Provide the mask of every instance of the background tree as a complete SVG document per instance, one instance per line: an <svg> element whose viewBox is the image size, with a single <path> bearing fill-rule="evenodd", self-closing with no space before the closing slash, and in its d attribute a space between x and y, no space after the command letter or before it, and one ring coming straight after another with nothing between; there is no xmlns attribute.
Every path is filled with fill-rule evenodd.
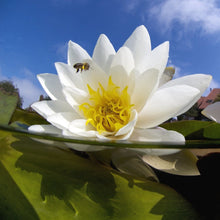
<svg viewBox="0 0 220 220"><path fill-rule="evenodd" d="M179 116L178 115L178 120L187 120L192 119L197 120L201 120L203 117L201 113L201 109L199 109L198 104L199 103L195 103L188 111L183 114Z"/></svg>
<svg viewBox="0 0 220 220"><path fill-rule="evenodd" d="M51 100L49 96L45 95L44 97L44 95L40 95L39 100L39 101L50 100Z"/></svg>
<svg viewBox="0 0 220 220"><path fill-rule="evenodd" d="M17 95L18 97L18 101L17 106L18 108L22 108L23 100L24 99L20 96L19 92L19 89L14 85L12 81L8 80L2 80L4 81L0 81L0 90L10 95Z"/></svg>
<svg viewBox="0 0 220 220"><path fill-rule="evenodd" d="M214 100L213 103L218 102L220 101L220 92Z"/></svg>

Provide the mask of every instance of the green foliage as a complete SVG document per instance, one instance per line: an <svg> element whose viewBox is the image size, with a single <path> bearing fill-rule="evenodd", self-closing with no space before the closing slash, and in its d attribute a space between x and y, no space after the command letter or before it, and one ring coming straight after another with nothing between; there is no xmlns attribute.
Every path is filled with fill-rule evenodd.
<svg viewBox="0 0 220 220"><path fill-rule="evenodd" d="M213 103L218 102L220 101L220 92L214 100Z"/></svg>
<svg viewBox="0 0 220 220"><path fill-rule="evenodd" d="M183 114L179 116L178 115L178 120L192 119L190 118L192 118L196 120L200 120L204 117L201 113L201 109L199 109L198 103L195 103L188 111Z"/></svg>
<svg viewBox="0 0 220 220"><path fill-rule="evenodd" d="M32 112L20 109L16 109L13 114L10 122L12 123L17 122L19 122L27 125L40 124L48 124L48 122L41 116L35 112Z"/></svg>
<svg viewBox="0 0 220 220"><path fill-rule="evenodd" d="M0 124L4 124L7 125L9 123L13 113L16 107L18 100L18 96L15 94L10 94L10 95L0 90Z"/></svg>
<svg viewBox="0 0 220 220"><path fill-rule="evenodd" d="M4 219L75 219L81 220L90 219L102 220L109 219L143 220L146 219L156 220L162 219L167 220L184 219L197 219L197 216L190 204L185 201L182 197L169 187L155 182L136 180L129 176L122 175L114 170L105 168L85 158L78 156L74 152L57 148L41 142L35 141L27 137L23 134L12 134L4 131L0 131L0 216Z"/></svg>
<svg viewBox="0 0 220 220"><path fill-rule="evenodd" d="M17 95L18 97L17 106L18 108L22 108L23 100L24 99L20 96L19 91L19 89L15 87L12 81L8 80L2 80L4 81L0 81L0 91L1 91L9 95Z"/></svg>
<svg viewBox="0 0 220 220"><path fill-rule="evenodd" d="M48 123L45 119L35 112L32 112L21 109L16 107L19 99L16 93L5 92L5 91L0 90L0 124L8 125L9 123L12 125L17 127L18 123L24 127L34 124L48 124Z"/></svg>
<svg viewBox="0 0 220 220"><path fill-rule="evenodd" d="M180 121L169 123L162 124L161 127L162 127L169 130L174 130L184 135L186 139L191 140L198 140L211 139L215 139L220 140L220 124L212 121L204 121L191 120L187 121Z"/></svg>

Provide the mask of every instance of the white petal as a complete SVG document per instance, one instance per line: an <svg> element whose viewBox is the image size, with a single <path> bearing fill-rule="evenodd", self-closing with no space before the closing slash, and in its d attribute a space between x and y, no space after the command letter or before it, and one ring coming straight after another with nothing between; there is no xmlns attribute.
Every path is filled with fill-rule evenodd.
<svg viewBox="0 0 220 220"><path fill-rule="evenodd" d="M208 118L216 122L220 123L220 102L216 102L213 104L211 104L206 107L202 112L202 114L206 116Z"/></svg>
<svg viewBox="0 0 220 220"><path fill-rule="evenodd" d="M185 143L185 139L183 135L175 131L169 130L164 129L160 127L156 127L158 128L143 129L139 128L135 128L129 140L133 141L137 141L153 143L155 142L161 144L159 143L166 144L183 144Z"/></svg>
<svg viewBox="0 0 220 220"><path fill-rule="evenodd" d="M73 121L69 124L68 130L74 134L81 136L88 137L96 137L96 135L97 131L90 129L92 128L88 125L86 125L86 121L88 120L85 119L77 119Z"/></svg>
<svg viewBox="0 0 220 220"><path fill-rule="evenodd" d="M176 85L187 85L189 86L194 87L200 90L202 94L205 90L206 90L210 83L212 79L212 77L211 75L201 74L191 74L193 75L189 75L174 79L174 80L169 81L160 88L161 89L169 87Z"/></svg>
<svg viewBox="0 0 220 220"><path fill-rule="evenodd" d="M140 62L146 54L150 52L151 50L151 46L150 37L148 32L146 28L142 25L138 27L137 27L131 35L127 40L124 45L125 46L129 48L132 52L134 57L135 65L138 66Z"/></svg>
<svg viewBox="0 0 220 220"><path fill-rule="evenodd" d="M159 86L160 87L171 80L172 80L173 76L175 72L175 68L171 67L167 67L164 71L160 79Z"/></svg>
<svg viewBox="0 0 220 220"><path fill-rule="evenodd" d="M52 100L65 100L65 99L62 92L62 88L61 84L57 75L53 74L46 73L44 74L38 74L37 77L43 88L48 95Z"/></svg>
<svg viewBox="0 0 220 220"><path fill-rule="evenodd" d="M79 115L74 112L60 112L62 113L57 113L52 115L47 118L47 119L51 124L60 129L64 130L68 129L70 122L72 122L74 120L79 118Z"/></svg>
<svg viewBox="0 0 220 220"><path fill-rule="evenodd" d="M169 42L167 41L158 46L152 51L144 57L143 58L141 63L138 69L141 72L148 70L146 69L154 68L159 70L160 77L162 75L164 71L167 64L168 59L169 55Z"/></svg>
<svg viewBox="0 0 220 220"><path fill-rule="evenodd" d="M139 114L138 120L137 123L137 127L146 128L151 128L157 126L170 118L176 116L177 112L179 112L195 99L198 95L200 91L198 89L188 86L181 85L177 85L177 86L170 87L162 89L157 90L146 104L142 110Z"/></svg>
<svg viewBox="0 0 220 220"><path fill-rule="evenodd" d="M121 47L115 56L112 63L110 71L110 74L113 82L122 89L124 89L127 85L128 87L128 92L131 92L133 88L133 86L134 80L132 83L131 79L134 78L134 75L132 71L134 68L134 62L132 54L130 50L126 47Z"/></svg>
<svg viewBox="0 0 220 220"><path fill-rule="evenodd" d="M65 95L66 101L71 105L69 106L73 106L83 103L87 99L88 95L84 90L82 90L72 87L74 88L68 87L67 87L63 89L63 94Z"/></svg>
<svg viewBox="0 0 220 220"><path fill-rule="evenodd" d="M86 60L86 62L88 62L90 66L89 70L83 71L82 74L82 78L86 89L88 84L93 90L97 91L97 90L99 87L99 82L105 89L108 83L108 75L95 63L89 60Z"/></svg>
<svg viewBox="0 0 220 220"><path fill-rule="evenodd" d="M147 155L142 156L143 161L155 168L163 171L168 173L180 175L185 175L189 176L196 175L200 175L199 171L196 164L197 163L197 159L190 151L186 150L183 150L179 152L174 154L173 154L161 156L154 156L146 154Z"/></svg>
<svg viewBox="0 0 220 220"><path fill-rule="evenodd" d="M134 107L138 112L142 109L145 104L147 100L154 91L155 88L157 88L158 84L159 71L155 69L149 69L138 77L135 81L135 85L133 93L131 97L131 103L135 105L135 107Z"/></svg>
<svg viewBox="0 0 220 220"><path fill-rule="evenodd" d="M123 66L122 67L128 75L129 75L131 71L132 71L135 66L133 57L132 53L129 48L125 47L121 47L116 54L113 59L111 66L111 73L113 73L113 71L114 67L121 66Z"/></svg>
<svg viewBox="0 0 220 220"><path fill-rule="evenodd" d="M62 134L62 130L59 129L51 125L33 125L29 127L28 130L32 132L42 133L55 134Z"/></svg>
<svg viewBox="0 0 220 220"><path fill-rule="evenodd" d="M74 67L67 64L59 62L57 62L56 64L55 62L55 67L56 67L61 84L65 87L76 87L80 89L85 89L84 84L82 80L81 74L80 73L76 73L76 69L72 68Z"/></svg>
<svg viewBox="0 0 220 220"><path fill-rule="evenodd" d="M111 68L110 73L112 81L116 86L120 87L121 91L122 90L127 86L129 86L129 77L127 73L123 67L119 65L117 66L113 66L115 67Z"/></svg>
<svg viewBox="0 0 220 220"><path fill-rule="evenodd" d="M192 74L194 75L190 75L178 78L170 81L159 88L160 89L166 88L169 87L176 85L187 85L196 88L200 91L190 103L178 112L177 112L176 116L184 113L185 112L194 105L197 100L198 100L208 87L212 79L212 77L211 75L201 74Z"/></svg>
<svg viewBox="0 0 220 220"><path fill-rule="evenodd" d="M72 66L77 63L81 63L86 59L91 59L91 58L87 52L79 45L71 41L69 41L68 46L68 63L71 67Z"/></svg>
<svg viewBox="0 0 220 220"><path fill-rule="evenodd" d="M128 78L128 83L127 81L128 85L127 83L128 89L127 91L129 95L132 95L134 91L135 83L137 76L136 75L136 71L137 70L133 69ZM138 75L140 75L139 73Z"/></svg>
<svg viewBox="0 0 220 220"><path fill-rule="evenodd" d="M183 135L175 131L168 130L158 127L157 128L149 129L143 129L135 128L132 134L128 140L131 141L138 142L147 142L150 144L164 144L164 148L156 149L158 148L130 148L130 150L143 153L145 154L156 155L166 155L175 153L181 150L177 149L171 148L167 149L166 150L165 146L174 145L182 145L185 143L185 139Z"/></svg>
<svg viewBox="0 0 220 220"><path fill-rule="evenodd" d="M129 149L120 149L115 151L114 151L112 155L112 161L114 165L120 172L124 173L140 178L148 179L153 180L158 182L159 181L156 175L152 169L148 166L147 166L136 152L128 150Z"/></svg>
<svg viewBox="0 0 220 220"><path fill-rule="evenodd" d="M101 34L98 40L94 49L93 56L93 61L99 65L106 73L109 73L110 66L113 58L115 54L115 52L114 48L109 40L106 35L102 34Z"/></svg>
<svg viewBox="0 0 220 220"><path fill-rule="evenodd" d="M44 101L36 102L31 105L32 108L36 111L42 116L45 118L46 118L53 114L61 112L65 112L74 111L72 107L67 103L59 100L56 100L52 101Z"/></svg>

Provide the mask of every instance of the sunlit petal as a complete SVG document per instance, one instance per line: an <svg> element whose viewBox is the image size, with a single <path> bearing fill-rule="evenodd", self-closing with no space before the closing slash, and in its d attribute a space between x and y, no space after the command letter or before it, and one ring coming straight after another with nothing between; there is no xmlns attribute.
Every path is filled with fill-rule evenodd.
<svg viewBox="0 0 220 220"><path fill-rule="evenodd" d="M154 68L159 70L159 72L160 78L163 73L167 64L168 59L169 55L169 42L167 41L162 44L161 44L152 51L146 55L145 56L143 60L142 58L142 62L139 67L139 71L142 72L148 70L146 69Z"/></svg>
<svg viewBox="0 0 220 220"><path fill-rule="evenodd" d="M76 73L76 70L71 66L67 64L59 62L57 62L56 64L55 62L55 67L56 67L61 84L65 87L75 87L81 89L85 89L84 84L82 80L81 74L80 73Z"/></svg>
<svg viewBox="0 0 220 220"><path fill-rule="evenodd" d="M96 44L93 54L92 58L94 62L98 64L106 73L109 73L110 66L113 58L115 54L115 50L111 43L105 34L101 34Z"/></svg>
<svg viewBox="0 0 220 220"><path fill-rule="evenodd" d="M155 128L147 129L135 128L129 140L133 141L137 141L153 143L166 143L167 145L172 144L170 145L177 144L183 144L185 143L185 139L183 135L175 131L169 130L164 129L160 127Z"/></svg>
<svg viewBox="0 0 220 220"><path fill-rule="evenodd" d="M78 44L71 41L69 41L68 46L68 63L71 67L72 66L77 63L82 63L83 61L87 59L91 59L91 58L87 52L86 50L85 50L79 45Z"/></svg>
<svg viewBox="0 0 220 220"><path fill-rule="evenodd" d="M31 105L31 107L41 115L46 118L56 113L63 112L69 112L73 111L73 108L67 103L63 101L57 100L53 100L55 101L42 101L36 102Z"/></svg>
<svg viewBox="0 0 220 220"><path fill-rule="evenodd" d="M166 88L167 87L171 87L175 85L187 85L196 88L200 91L194 99L190 102L176 114L176 116L182 114L192 107L196 102L202 95L208 87L212 79L212 77L211 75L201 74L192 74L194 75L190 75L182 77L172 80L160 87L160 89Z"/></svg>
<svg viewBox="0 0 220 220"><path fill-rule="evenodd" d="M65 100L64 96L62 92L62 86L57 75L53 74L46 73L44 74L38 74L37 77L43 88L48 95L52 100Z"/></svg>
<svg viewBox="0 0 220 220"><path fill-rule="evenodd" d="M170 87L162 89L156 91L149 101L146 104L142 110L139 114L139 117L137 123L137 127L145 128L149 128L157 126L167 120L173 117L195 99L198 95L200 91L198 89L188 86L181 85L177 85L177 86Z"/></svg>
<svg viewBox="0 0 220 220"><path fill-rule="evenodd" d="M124 46L128 47L132 52L134 57L135 65L138 66L142 61L143 57L145 57L151 50L151 43L149 34L145 26L141 25L142 26L137 27L131 35L124 44Z"/></svg>
<svg viewBox="0 0 220 220"><path fill-rule="evenodd" d="M146 102L150 97L154 91L158 84L159 71L156 69L149 69L139 76L135 81L135 85L133 93L131 97L131 103L135 105L135 109L139 112L143 107L146 103Z"/></svg>
<svg viewBox="0 0 220 220"><path fill-rule="evenodd" d="M74 120L80 118L78 114L73 111L69 112L62 112L54 114L48 117L47 119L51 124L60 129L64 130L68 129L70 123Z"/></svg>
<svg viewBox="0 0 220 220"><path fill-rule="evenodd" d="M81 75L84 83L84 85L88 90L88 84L92 89L97 90L100 84L104 86L105 88L107 85L108 79L108 75L95 63L93 61L85 60L89 63L90 67L89 70L83 71Z"/></svg>
<svg viewBox="0 0 220 220"><path fill-rule="evenodd" d="M70 124L69 123L68 130L74 134L81 136L88 137L96 137L97 131L91 129L89 125L86 125L86 120L84 119L75 119L77 120L73 120Z"/></svg>
<svg viewBox="0 0 220 220"><path fill-rule="evenodd" d="M78 103L84 102L88 95L88 93L83 90L79 89L72 87L74 88L68 87L67 87L62 90L64 95L65 95L66 101L70 104L68 105L72 106L78 105Z"/></svg>
<svg viewBox="0 0 220 220"><path fill-rule="evenodd" d="M122 66L126 73L129 75L131 71L132 71L135 66L134 62L133 55L129 48L125 47L121 47L116 54L113 59L111 66L111 72L113 73L114 71L112 69L114 69L115 66Z"/></svg>

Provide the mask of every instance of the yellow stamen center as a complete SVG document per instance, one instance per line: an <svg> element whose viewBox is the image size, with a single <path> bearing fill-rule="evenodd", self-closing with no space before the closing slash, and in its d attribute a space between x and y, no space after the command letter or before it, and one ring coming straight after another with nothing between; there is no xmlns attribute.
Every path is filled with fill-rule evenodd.
<svg viewBox="0 0 220 220"><path fill-rule="evenodd" d="M112 80L110 75L106 91L99 82L99 88L95 91L88 85L87 85L90 97L88 102L83 103L78 108L83 111L84 115L87 120L86 125L90 124L97 129L98 132L101 133L106 131L109 132L117 132L121 128L127 124L130 118L131 108L135 105L130 104L130 96L127 91L129 86L126 86L121 92L120 88L115 85Z"/></svg>

